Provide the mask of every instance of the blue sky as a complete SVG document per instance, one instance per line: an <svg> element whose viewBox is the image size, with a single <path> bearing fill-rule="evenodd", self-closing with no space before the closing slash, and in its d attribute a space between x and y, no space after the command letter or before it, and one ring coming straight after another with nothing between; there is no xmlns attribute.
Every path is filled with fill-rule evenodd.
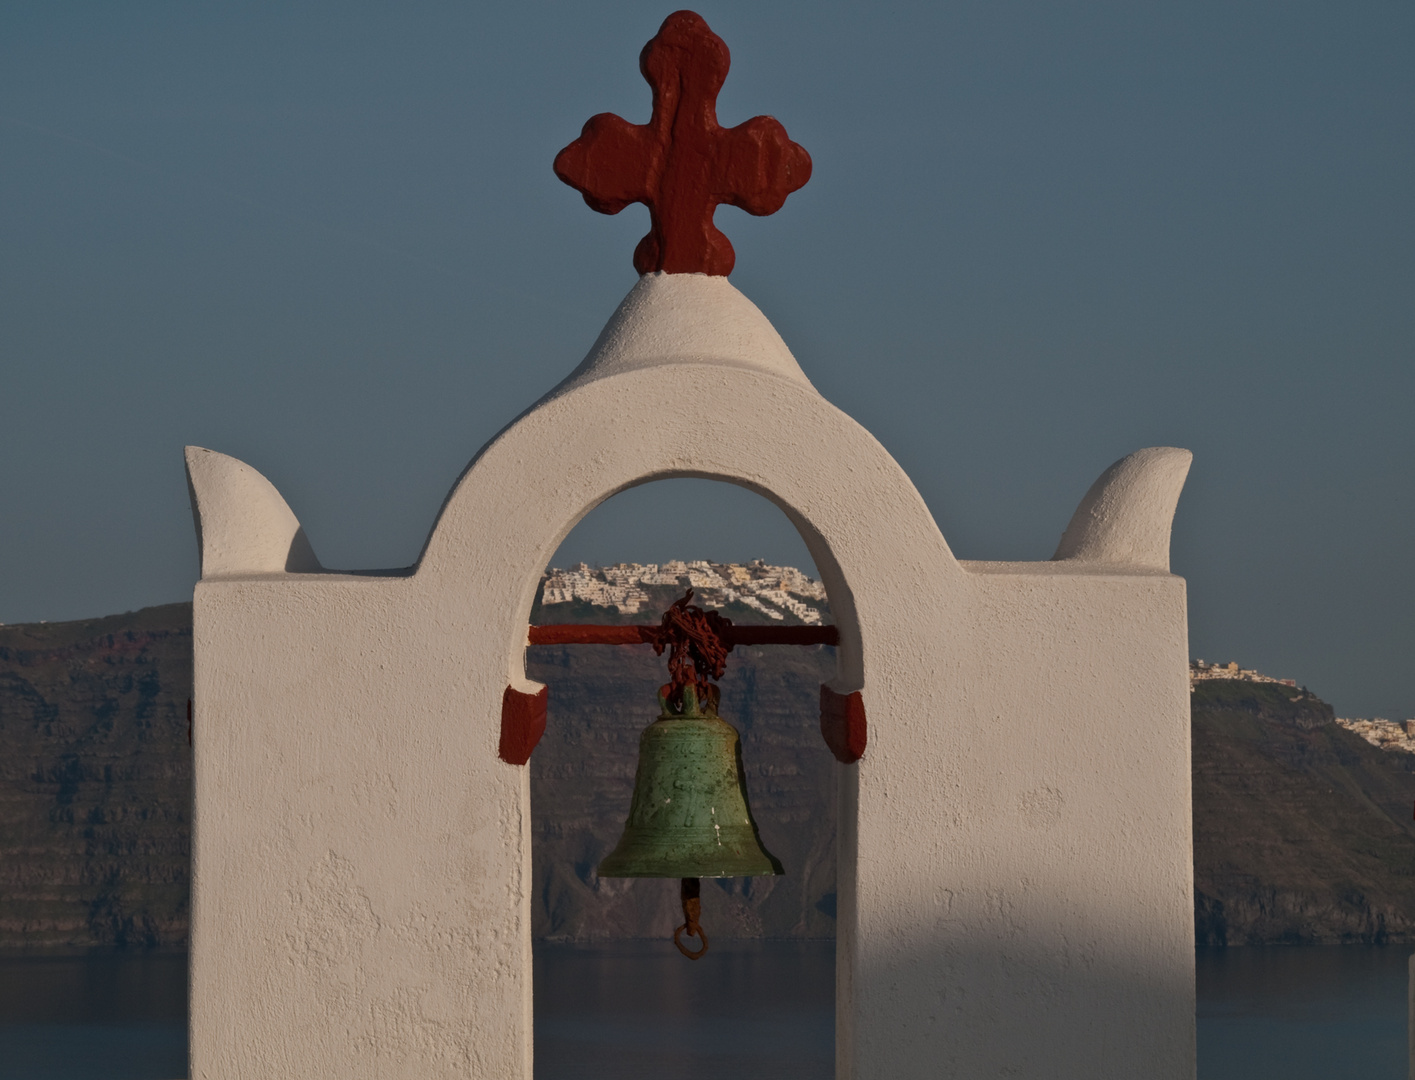
<svg viewBox="0 0 1415 1080"><path fill-rule="evenodd" d="M1415 63L1415 6L1406 3L704 4L697 8L733 50L733 67L718 106L724 124L769 112L814 156L814 178L771 219L718 210L739 257L732 281L768 314L820 390L874 432L911 475L960 558L1046 559L1085 489L1107 464L1142 445L1185 445L1197 456L1176 522L1173 566L1190 580L1192 653L1300 679L1349 715L1415 716ZM597 216L551 174L550 161L592 113L611 110L642 123L650 105L636 55L672 7L643 4L43 4L9 0L0 22L0 622L77 618L189 597L197 562L179 448L190 442L236 455L266 473L292 503L326 566L357 568L411 563L454 479L484 440L575 365L635 278L630 259L647 212ZM776 509L729 486L684 481L643 487L601 506L567 542L560 560L806 558ZM677 423L713 423L687 408Z"/></svg>

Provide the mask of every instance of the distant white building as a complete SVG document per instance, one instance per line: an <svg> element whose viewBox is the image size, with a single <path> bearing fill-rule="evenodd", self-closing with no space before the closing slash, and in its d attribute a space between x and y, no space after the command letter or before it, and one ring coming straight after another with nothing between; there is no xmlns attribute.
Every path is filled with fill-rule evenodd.
<svg viewBox="0 0 1415 1080"><path fill-rule="evenodd" d="M1295 688L1297 684L1294 679L1276 678L1262 674L1253 669L1242 669L1234 660L1225 665L1216 663L1207 665L1203 659L1191 660L1190 671L1191 682L1200 680L1219 679L1278 684Z"/></svg>
<svg viewBox="0 0 1415 1080"><path fill-rule="evenodd" d="M1415 753L1415 719L1407 719L1401 724L1384 718L1364 719L1354 719L1336 718L1335 723L1359 735L1368 742L1382 750Z"/></svg>
<svg viewBox="0 0 1415 1080"><path fill-rule="evenodd" d="M651 601L646 589L653 586L692 587L703 605L717 609L737 602L775 621L784 621L787 613L807 625L820 625L824 620L823 606L828 598L823 584L794 567L769 565L758 559L746 564L718 564L703 560L684 561L672 560L662 564L621 563L595 569L582 562L568 569L549 568L542 589L543 605L580 602L603 608L616 608L621 614L638 614Z"/></svg>

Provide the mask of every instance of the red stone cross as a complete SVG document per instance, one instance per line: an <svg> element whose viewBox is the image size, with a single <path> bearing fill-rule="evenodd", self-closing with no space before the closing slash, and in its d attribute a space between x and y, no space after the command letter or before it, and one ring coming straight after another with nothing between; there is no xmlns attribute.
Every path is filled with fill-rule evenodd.
<svg viewBox="0 0 1415 1080"><path fill-rule="evenodd" d="M653 91L652 116L646 125L634 125L612 113L597 114L586 123L579 138L558 153L553 166L558 178L579 190L591 209L614 215L633 202L644 202L651 212L651 229L635 249L634 264L638 272L698 273L725 276L734 268L735 254L729 240L712 224L715 206L725 202L759 216L777 212L789 194L809 181L812 165L807 151L789 139L783 126L770 116L758 116L730 129L721 128L716 118L716 98L730 67L729 49L696 12L680 11L670 15L640 53L640 70Z"/></svg>

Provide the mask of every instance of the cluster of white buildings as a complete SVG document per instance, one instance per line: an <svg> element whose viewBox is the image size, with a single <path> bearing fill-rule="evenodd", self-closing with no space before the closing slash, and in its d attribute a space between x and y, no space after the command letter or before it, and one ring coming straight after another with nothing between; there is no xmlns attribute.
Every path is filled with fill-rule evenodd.
<svg viewBox="0 0 1415 1080"><path fill-rule="evenodd" d="M599 607L614 607L624 614L637 614L650 598L641 586L658 582L647 582L614 572L619 567L611 568L609 574L582 563L567 570L551 568L543 584L542 604L566 603L580 600Z"/></svg>
<svg viewBox="0 0 1415 1080"><path fill-rule="evenodd" d="M1383 750L1415 753L1415 718L1397 722L1382 718L1368 719L1353 719L1335 718L1335 723L1365 739L1369 743ZM1291 687L1297 686L1295 680L1272 678L1251 669L1242 669L1236 662L1207 664L1200 658L1190 662L1191 692L1195 681L1207 679L1228 679L1259 683L1273 683Z"/></svg>
<svg viewBox="0 0 1415 1080"><path fill-rule="evenodd" d="M1217 663L1208 664L1202 659L1194 659L1190 666L1190 676L1191 682L1208 679L1223 679L1262 683L1270 683L1293 687L1297 685L1295 680L1270 677L1251 669L1242 669L1237 663L1232 661L1225 665Z"/></svg>
<svg viewBox="0 0 1415 1080"><path fill-rule="evenodd" d="M1415 719L1408 719L1401 723L1382 718L1368 719L1349 719L1337 718L1335 723L1359 735L1373 745L1383 750L1415 753Z"/></svg>
<svg viewBox="0 0 1415 1080"><path fill-rule="evenodd" d="M623 615L638 615L650 602L647 586L668 586L678 589L692 587L696 599L709 608L722 608L736 601L774 620L785 621L787 613L809 626L822 623L825 586L793 567L774 566L757 559L744 564L673 560L662 564L623 563L597 569L582 563L568 569L550 568L543 583L542 605L582 601L600 607L614 607Z"/></svg>

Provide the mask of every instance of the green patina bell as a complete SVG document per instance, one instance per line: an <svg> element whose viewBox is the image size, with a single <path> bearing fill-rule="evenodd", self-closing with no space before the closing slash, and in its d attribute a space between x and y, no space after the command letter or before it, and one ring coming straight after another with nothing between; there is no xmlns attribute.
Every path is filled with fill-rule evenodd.
<svg viewBox="0 0 1415 1080"><path fill-rule="evenodd" d="M616 849L603 860L597 872L603 877L699 878L778 875L783 872L780 862L763 848L747 802L737 730L719 717L711 700L700 706L695 688L689 684L682 691L683 712L675 714L661 693L662 716L642 732L634 793L624 832Z"/></svg>

